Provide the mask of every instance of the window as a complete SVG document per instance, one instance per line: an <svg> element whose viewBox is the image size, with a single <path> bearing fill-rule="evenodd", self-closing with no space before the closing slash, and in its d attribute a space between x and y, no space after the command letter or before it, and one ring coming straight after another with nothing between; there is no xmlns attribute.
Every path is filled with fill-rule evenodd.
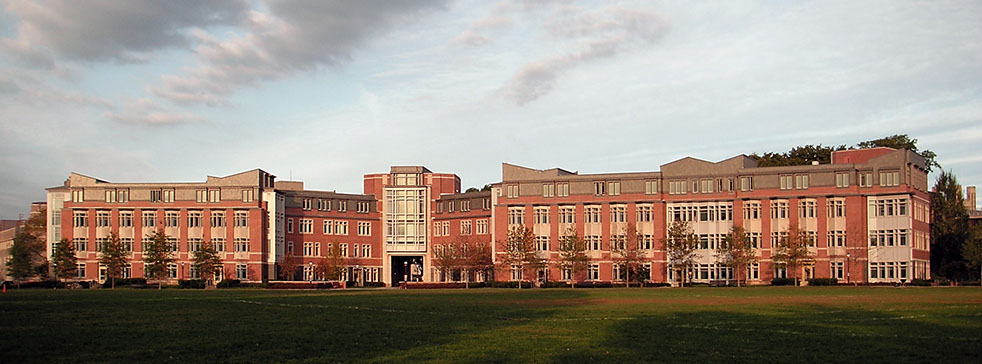
<svg viewBox="0 0 982 364"><path fill-rule="evenodd" d="M249 227L248 215L248 211L234 211L234 219L235 227Z"/></svg>
<svg viewBox="0 0 982 364"><path fill-rule="evenodd" d="M97 211L96 216L96 226L99 227L109 227L110 225L110 218L109 211Z"/></svg>
<svg viewBox="0 0 982 364"><path fill-rule="evenodd" d="M482 201L482 209L485 210L489 210L491 207L491 202L490 198L483 198Z"/></svg>
<svg viewBox="0 0 982 364"><path fill-rule="evenodd" d="M320 244L313 242L303 242L303 255L309 257L316 256L320 255L319 249L320 251Z"/></svg>
<svg viewBox="0 0 982 364"><path fill-rule="evenodd" d="M869 202L870 216L875 216L879 217L884 216L906 216L908 209L908 200L905 198L900 198L898 199L881 199Z"/></svg>
<svg viewBox="0 0 982 364"><path fill-rule="evenodd" d="M761 246L760 241L761 243L761 233L759 232L748 232L747 234L751 247L755 249L759 249Z"/></svg>
<svg viewBox="0 0 982 364"><path fill-rule="evenodd" d="M300 233L303 234L312 234L313 232L313 219L300 219Z"/></svg>
<svg viewBox="0 0 982 364"><path fill-rule="evenodd" d="M686 181L682 180L669 181L670 189L668 193L672 195L679 194L686 194Z"/></svg>
<svg viewBox="0 0 982 364"><path fill-rule="evenodd" d="M511 275L511 280L514 281L518 281L523 279L521 266L512 264L511 267L510 271Z"/></svg>
<svg viewBox="0 0 982 364"><path fill-rule="evenodd" d="M193 252L201 250L203 243L203 239L199 237L195 237L197 238L189 238L188 241L188 246L189 244L188 251Z"/></svg>
<svg viewBox="0 0 982 364"><path fill-rule="evenodd" d="M860 182L859 185L861 187L871 187L873 183L872 180L872 172L860 172L859 175Z"/></svg>
<svg viewBox="0 0 982 364"><path fill-rule="evenodd" d="M584 206L584 223L601 223L600 206Z"/></svg>
<svg viewBox="0 0 982 364"><path fill-rule="evenodd" d="M156 219L156 213L152 211L141 211L142 221L142 226L145 228L154 228L156 224L155 225Z"/></svg>
<svg viewBox="0 0 982 364"><path fill-rule="evenodd" d="M559 212L558 216L560 224L571 224L575 223L575 206L559 206Z"/></svg>
<svg viewBox="0 0 982 364"><path fill-rule="evenodd" d="M174 252L178 252L179 250L179 242L177 238L175 237L169 237L166 239L169 249L170 247L170 251Z"/></svg>
<svg viewBox="0 0 982 364"><path fill-rule="evenodd" d="M413 186L418 185L418 181L421 180L417 174L407 174L402 173L398 174L395 174L395 185L400 186Z"/></svg>
<svg viewBox="0 0 982 364"><path fill-rule="evenodd" d="M178 274L177 269L177 264L175 263L168 263L167 266L168 278L172 279L176 279Z"/></svg>
<svg viewBox="0 0 982 364"><path fill-rule="evenodd" d="M771 219L785 219L789 218L788 209L788 200L771 200Z"/></svg>
<svg viewBox="0 0 982 364"><path fill-rule="evenodd" d="M626 222L626 205L611 205L610 207L611 223L621 223Z"/></svg>
<svg viewBox="0 0 982 364"><path fill-rule="evenodd" d="M749 176L744 176L746 177L740 177L740 190L743 191L752 191L753 189L753 177Z"/></svg>
<svg viewBox="0 0 982 364"><path fill-rule="evenodd" d="M163 202L174 202L175 191L172 189L168 190L163 190Z"/></svg>
<svg viewBox="0 0 982 364"><path fill-rule="evenodd" d="M340 244L339 245L340 255L347 257L348 256L348 244L346 243L342 243Z"/></svg>
<svg viewBox="0 0 982 364"><path fill-rule="evenodd" d="M889 186L899 186L899 171L880 171L879 174L879 185L884 187Z"/></svg>
<svg viewBox="0 0 982 364"><path fill-rule="evenodd" d="M798 189L807 189L809 185L809 176L805 174L806 175L795 175L795 188Z"/></svg>
<svg viewBox="0 0 982 364"><path fill-rule="evenodd" d="M202 213L199 211L189 211L187 216L188 222L188 228L201 228L201 217Z"/></svg>
<svg viewBox="0 0 982 364"><path fill-rule="evenodd" d="M488 230L488 220L486 219L477 220L477 230L476 234L480 235L484 235L489 233Z"/></svg>
<svg viewBox="0 0 982 364"><path fill-rule="evenodd" d="M348 222L346 221L336 221L335 228L335 234L338 235L348 235Z"/></svg>
<svg viewBox="0 0 982 364"><path fill-rule="evenodd" d="M759 263L752 263L747 266L747 272L746 279L751 280L759 280Z"/></svg>
<svg viewBox="0 0 982 364"><path fill-rule="evenodd" d="M291 241L287 241L286 248L287 253L290 255L294 255L294 243Z"/></svg>
<svg viewBox="0 0 982 364"><path fill-rule="evenodd" d="M653 248L653 244L654 240L653 236L649 234L645 234L640 237L639 244L639 249L644 250L652 250Z"/></svg>
<svg viewBox="0 0 982 364"><path fill-rule="evenodd" d="M557 183L556 186L557 192L557 196L564 197L570 196L569 195L569 183Z"/></svg>
<svg viewBox="0 0 982 364"><path fill-rule="evenodd" d="M369 202L362 201L357 203L357 212L360 213L368 213L370 210L370 202Z"/></svg>
<svg viewBox="0 0 982 364"><path fill-rule="evenodd" d="M133 211L119 211L119 226L122 228L128 228L133 227Z"/></svg>
<svg viewBox="0 0 982 364"><path fill-rule="evenodd" d="M600 279L599 274L600 268L598 264L591 264L588 266L587 275L587 279L595 281Z"/></svg>
<svg viewBox="0 0 982 364"><path fill-rule="evenodd" d="M150 201L154 203L158 203L162 201L162 191L160 190L151 190L150 193Z"/></svg>
<svg viewBox="0 0 982 364"><path fill-rule="evenodd" d="M329 220L324 220L323 223L323 233L324 235L328 235L333 234L333 221Z"/></svg>
<svg viewBox="0 0 982 364"><path fill-rule="evenodd" d="M179 223L179 216L178 212L174 211L168 211L166 212L165 213L165 227L171 228L178 227Z"/></svg>
<svg viewBox="0 0 982 364"><path fill-rule="evenodd" d="M780 189L783 190L788 190L793 188L793 176L791 175L782 175L779 177L780 181Z"/></svg>
<svg viewBox="0 0 982 364"><path fill-rule="evenodd" d="M226 223L225 212L217 211L210 211L210 226L214 228L217 227L225 227Z"/></svg>
<svg viewBox="0 0 982 364"><path fill-rule="evenodd" d="M325 211L326 209L326 204L324 199L318 199L318 210L321 211Z"/></svg>
<svg viewBox="0 0 982 364"><path fill-rule="evenodd" d="M371 222L358 222L358 235L361 236L370 236L371 234Z"/></svg>
<svg viewBox="0 0 982 364"><path fill-rule="evenodd" d="M77 251L81 252L88 251L88 244L87 246L88 239L83 237L75 237L77 238L73 238L73 242Z"/></svg>
<svg viewBox="0 0 982 364"><path fill-rule="evenodd" d="M907 229L890 229L886 230L870 230L869 233L870 246L890 247L895 246L908 246L909 240L909 233Z"/></svg>
<svg viewBox="0 0 982 364"><path fill-rule="evenodd" d="M588 235L584 237L587 246L587 250L592 251L601 251L601 237L598 235Z"/></svg>
<svg viewBox="0 0 982 364"><path fill-rule="evenodd" d="M830 230L827 234L827 246L831 248L834 247L846 247L846 236L845 231L841 230Z"/></svg>
<svg viewBox="0 0 982 364"><path fill-rule="evenodd" d="M506 187L507 191L507 197L510 198L515 198L519 197L519 186L517 185L509 185Z"/></svg>
<svg viewBox="0 0 982 364"><path fill-rule="evenodd" d="M234 240L235 251L238 252L248 252L249 250L249 238L241 237L235 237Z"/></svg>
<svg viewBox="0 0 982 364"><path fill-rule="evenodd" d="M713 180L711 179L701 179L700 182L701 187L700 190L701 193L712 193L713 191Z"/></svg>
<svg viewBox="0 0 982 364"><path fill-rule="evenodd" d="M293 233L294 229L294 219L292 218L288 218L287 221L287 233Z"/></svg>
<svg viewBox="0 0 982 364"><path fill-rule="evenodd" d="M72 202L80 203L83 202L83 190L79 189L77 190L72 190Z"/></svg>
<svg viewBox="0 0 982 364"><path fill-rule="evenodd" d="M339 203L338 212L346 212L347 201L343 200L342 199Z"/></svg>
<svg viewBox="0 0 982 364"><path fill-rule="evenodd" d="M816 218L816 204L815 200L805 199L807 200L799 200L799 218Z"/></svg>
<svg viewBox="0 0 982 364"><path fill-rule="evenodd" d="M846 212L845 205L845 200L840 198L834 198L828 200L828 217L833 218L839 218L844 217Z"/></svg>
<svg viewBox="0 0 982 364"><path fill-rule="evenodd" d="M545 197L554 197L555 195L555 185L553 184L543 184L542 187L542 196Z"/></svg>
<svg viewBox="0 0 982 364"><path fill-rule="evenodd" d="M209 202L213 203L217 203L220 202L221 198L221 190L219 189L212 189L208 191L209 195Z"/></svg>
<svg viewBox="0 0 982 364"><path fill-rule="evenodd" d="M523 207L509 207L508 212L508 225L523 225L524 223L525 212Z"/></svg>
<svg viewBox="0 0 982 364"><path fill-rule="evenodd" d="M761 206L760 201L744 201L743 206L743 220L757 220L761 218Z"/></svg>
<svg viewBox="0 0 982 364"><path fill-rule="evenodd" d="M470 220L465 220L460 222L460 235L471 235L472 233L472 221Z"/></svg>
<svg viewBox="0 0 982 364"><path fill-rule="evenodd" d="M242 190L242 201L245 202L252 202L254 199L254 190L250 189L246 189Z"/></svg>
<svg viewBox="0 0 982 364"><path fill-rule="evenodd" d="M248 279L247 274L248 270L246 264L236 264L236 279L241 280L246 280Z"/></svg>
<svg viewBox="0 0 982 364"><path fill-rule="evenodd" d="M223 237L212 237L211 242L214 246L217 252L225 252L226 250L226 239Z"/></svg>
<svg viewBox="0 0 982 364"><path fill-rule="evenodd" d="M84 263L77 263L76 266L76 278L85 278L86 274L86 264Z"/></svg>
<svg viewBox="0 0 982 364"><path fill-rule="evenodd" d="M608 182L608 186L607 191L609 195L614 196L620 195L620 182Z"/></svg>
<svg viewBox="0 0 982 364"><path fill-rule="evenodd" d="M594 182L594 194L599 196L600 195L604 195L606 192L606 183L602 181L598 181L600 182Z"/></svg>
<svg viewBox="0 0 982 364"><path fill-rule="evenodd" d="M560 269L561 273L561 280L566 281L571 281L573 278L573 274L572 270L568 267L564 267Z"/></svg>
<svg viewBox="0 0 982 364"><path fill-rule="evenodd" d="M537 251L548 251L549 249L549 237L547 236L536 236L534 241L535 245Z"/></svg>
<svg viewBox="0 0 982 364"><path fill-rule="evenodd" d="M108 189L110 190L105 190L105 202L110 203L115 203L116 201L116 190L112 189Z"/></svg>
<svg viewBox="0 0 982 364"><path fill-rule="evenodd" d="M533 224L550 224L549 213L549 207L534 207L533 212Z"/></svg>
<svg viewBox="0 0 982 364"><path fill-rule="evenodd" d="M849 185L849 173L836 173L835 175L836 187L841 188L848 187Z"/></svg>
<svg viewBox="0 0 982 364"><path fill-rule="evenodd" d="M311 210L312 202L310 198L304 198L302 201L302 210Z"/></svg>
<svg viewBox="0 0 982 364"><path fill-rule="evenodd" d="M207 202L207 190L196 190L196 202L200 203Z"/></svg>
<svg viewBox="0 0 982 364"><path fill-rule="evenodd" d="M448 212L453 212L455 211L456 201L451 200L451 201L448 202Z"/></svg>
<svg viewBox="0 0 982 364"><path fill-rule="evenodd" d="M648 180L650 181L645 181L645 194L651 195L652 194L657 194L659 191L659 182L656 180Z"/></svg>
<svg viewBox="0 0 982 364"><path fill-rule="evenodd" d="M637 213L637 222L651 222L653 217L653 205L636 205Z"/></svg>

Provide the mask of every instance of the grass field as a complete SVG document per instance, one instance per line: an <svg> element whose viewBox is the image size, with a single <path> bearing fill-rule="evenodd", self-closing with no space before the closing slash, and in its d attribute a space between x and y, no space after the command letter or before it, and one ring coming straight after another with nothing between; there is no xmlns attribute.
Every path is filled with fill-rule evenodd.
<svg viewBox="0 0 982 364"><path fill-rule="evenodd" d="M982 288L751 287L743 288L629 289L492 289L411 291L400 290L320 291L224 290L12 290L0 297L0 363L67 361L96 362L300 362L357 361L520 362L660 361L741 362L835 361L864 362L926 361L977 362L982 354Z"/></svg>

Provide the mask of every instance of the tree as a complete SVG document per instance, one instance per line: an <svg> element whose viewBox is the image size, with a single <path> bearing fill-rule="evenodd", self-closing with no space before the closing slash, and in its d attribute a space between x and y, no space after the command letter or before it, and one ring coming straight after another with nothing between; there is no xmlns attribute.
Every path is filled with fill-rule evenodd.
<svg viewBox="0 0 982 364"><path fill-rule="evenodd" d="M788 272L795 280L795 284L799 286L798 270L805 264L813 260L808 247L814 243L811 237L806 234L798 226L790 226L777 242L772 257L773 261L781 265L785 266Z"/></svg>
<svg viewBox="0 0 982 364"><path fill-rule="evenodd" d="M453 271L461 270L465 264L465 256L468 243L464 238L459 236L453 241L435 248L433 264L437 268L447 277L451 280Z"/></svg>
<svg viewBox="0 0 982 364"><path fill-rule="evenodd" d="M298 268L302 261L297 257L291 254L286 254L282 261L277 263L278 267L278 275L279 279L284 280L291 281L296 279L297 275Z"/></svg>
<svg viewBox="0 0 982 364"><path fill-rule="evenodd" d="M936 153L929 150L919 150L917 146L918 139L912 139L906 134L899 134L882 138L861 142L855 146L861 148L886 147L897 149L910 149L925 158L928 172L932 171L933 167L942 167L936 160Z"/></svg>
<svg viewBox="0 0 982 364"><path fill-rule="evenodd" d="M571 286L575 288L577 273L586 269L589 262L589 258L586 253L587 248L586 241L576 233L574 229L570 228L564 235L559 238L559 251L560 269L570 269Z"/></svg>
<svg viewBox="0 0 982 364"><path fill-rule="evenodd" d="M506 252L505 261L511 265L517 266L520 272L524 275L525 269L539 266L541 261L535 253L534 236L532 230L523 225L519 225L509 231L505 248ZM518 288L521 289L522 276L518 278Z"/></svg>
<svg viewBox="0 0 982 364"><path fill-rule="evenodd" d="M676 220L669 225L666 234L666 238L660 240L665 247L671 269L676 273L676 277L679 277L680 287L684 287L686 274L699 256L695 251L699 240L695 234L687 221Z"/></svg>
<svg viewBox="0 0 982 364"><path fill-rule="evenodd" d="M200 277L209 279L209 281L214 280L215 270L223 268L223 262L220 255L212 241L209 240L202 243L197 250L192 253L192 264L199 273Z"/></svg>
<svg viewBox="0 0 982 364"><path fill-rule="evenodd" d="M481 189L481 191L491 191L492 187L491 184L485 184Z"/></svg>
<svg viewBox="0 0 982 364"><path fill-rule="evenodd" d="M612 251L615 255L614 260L621 268L622 272L626 275L625 280L627 286L630 287L630 283L633 278L642 284L644 279L640 273L645 269L643 265L647 251L641 246L642 236L637 230L634 223L628 223L624 230L624 240L622 245L613 247Z"/></svg>
<svg viewBox="0 0 982 364"><path fill-rule="evenodd" d="M953 173L942 170L935 183L931 200L931 208L932 216L930 228L931 238L931 265L935 275L955 280L965 278L967 274L962 263L962 255L961 248L969 233L968 220L968 214L964 206L964 201L961 189Z"/></svg>
<svg viewBox="0 0 982 364"><path fill-rule="evenodd" d="M970 268L975 268L980 270L980 286L982 286L982 226L976 226L971 229L969 236L964 242L962 248L962 253L966 266Z"/></svg>
<svg viewBox="0 0 982 364"><path fill-rule="evenodd" d="M347 258L341 254L340 248L332 246L328 249L326 257L321 262L323 266L322 273L327 277L332 277L335 279L340 280L342 275L347 267Z"/></svg>
<svg viewBox="0 0 982 364"><path fill-rule="evenodd" d="M745 277L747 267L752 264L758 261L757 253L747 233L743 227L739 226L733 226L730 231L725 237L723 242L717 246L716 257L719 263L732 269L734 274L738 288L740 285L739 275L742 273Z"/></svg>
<svg viewBox="0 0 982 364"><path fill-rule="evenodd" d="M494 264L492 258L492 253L490 244L483 242L479 242L470 245L466 252L465 267L472 272L483 272L486 278L488 273L493 271Z"/></svg>
<svg viewBox="0 0 982 364"><path fill-rule="evenodd" d="M168 237L161 228L157 232L143 240L144 277L158 280L158 290L162 285L162 281L168 277L169 267L175 260L173 256L172 246L168 243Z"/></svg>
<svg viewBox="0 0 982 364"><path fill-rule="evenodd" d="M55 267L54 274L57 279L69 279L77 276L77 263L76 250L72 241L64 237L56 247L53 253L52 258Z"/></svg>
<svg viewBox="0 0 982 364"><path fill-rule="evenodd" d="M11 257L8 263L8 272L14 279L19 281L35 277L43 278L48 276L48 270L46 232L46 216L45 209L32 214L24 224L20 231L15 234L9 253Z"/></svg>
<svg viewBox="0 0 982 364"><path fill-rule="evenodd" d="M118 235L111 232L106 242L99 248L102 255L99 260L100 264L106 268L106 275L110 280L111 284L111 288L114 288L114 280L122 275L122 269L127 265L127 254Z"/></svg>

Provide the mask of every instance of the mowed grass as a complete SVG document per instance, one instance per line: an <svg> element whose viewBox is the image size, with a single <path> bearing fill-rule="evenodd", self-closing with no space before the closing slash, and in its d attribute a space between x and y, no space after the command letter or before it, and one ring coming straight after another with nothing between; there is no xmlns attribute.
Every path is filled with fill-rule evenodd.
<svg viewBox="0 0 982 364"><path fill-rule="evenodd" d="M982 354L982 288L752 287L748 288L540 289L286 291L260 290L11 290L0 296L0 363L53 362L383 362L422 361L445 362L680 362L798 362L802 361L875 362L917 361L977 362Z"/></svg>

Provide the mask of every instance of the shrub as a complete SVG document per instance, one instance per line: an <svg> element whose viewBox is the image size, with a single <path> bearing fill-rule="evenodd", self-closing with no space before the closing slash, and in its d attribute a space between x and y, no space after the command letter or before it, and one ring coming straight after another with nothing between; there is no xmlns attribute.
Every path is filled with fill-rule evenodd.
<svg viewBox="0 0 982 364"><path fill-rule="evenodd" d="M793 285L795 284L795 280L791 278L775 278L771 280L771 285L774 286L780 286Z"/></svg>
<svg viewBox="0 0 982 364"><path fill-rule="evenodd" d="M443 283L435 282L431 283L417 282L410 282L405 285L405 289L438 289L459 288L463 288L465 287L463 283Z"/></svg>
<svg viewBox="0 0 982 364"><path fill-rule="evenodd" d="M384 287L386 286L385 283L381 282L363 282L363 287Z"/></svg>
<svg viewBox="0 0 982 364"><path fill-rule="evenodd" d="M490 287L497 288L517 288L518 286L518 282L512 281L493 281L488 283L489 288ZM523 287L527 287L528 285L527 284L523 282Z"/></svg>
<svg viewBox="0 0 982 364"><path fill-rule="evenodd" d="M580 282L575 285L576 288L609 288L613 287L611 283L612 282L596 282L590 281L592 282Z"/></svg>
<svg viewBox="0 0 982 364"><path fill-rule="evenodd" d="M813 278L808 280L808 286L834 286L838 284L838 280L835 278Z"/></svg>
<svg viewBox="0 0 982 364"><path fill-rule="evenodd" d="M669 287L673 286L669 283L665 282L650 282L645 284L645 287Z"/></svg>
<svg viewBox="0 0 982 364"><path fill-rule="evenodd" d="M217 283L217 288L229 288L240 287L241 285L241 281L236 279L225 279Z"/></svg>
<svg viewBox="0 0 982 364"><path fill-rule="evenodd" d="M919 279L915 279L910 282L910 285L915 286L931 286L933 281L929 280Z"/></svg>
<svg viewBox="0 0 982 364"><path fill-rule="evenodd" d="M178 280L178 286L183 289L189 289L187 288L196 289L204 289L207 281L200 279L194 279L190 280Z"/></svg>
<svg viewBox="0 0 982 364"><path fill-rule="evenodd" d="M559 281L557 282L545 282L540 285L541 288L570 288L570 284L566 282Z"/></svg>

